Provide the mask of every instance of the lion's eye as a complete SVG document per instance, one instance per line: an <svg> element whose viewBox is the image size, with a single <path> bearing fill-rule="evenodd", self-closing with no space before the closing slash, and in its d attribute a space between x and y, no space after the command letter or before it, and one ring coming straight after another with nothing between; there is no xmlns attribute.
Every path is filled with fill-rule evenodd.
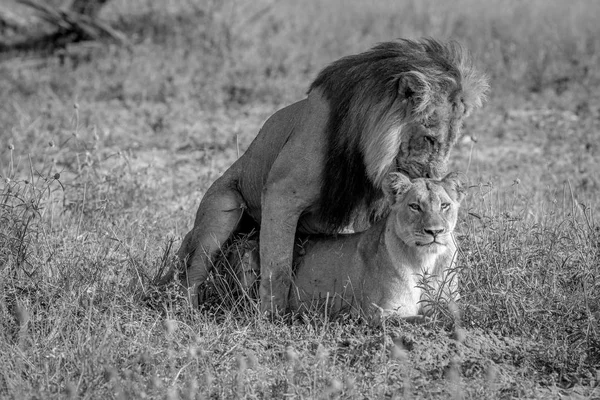
<svg viewBox="0 0 600 400"><path fill-rule="evenodd" d="M450 203L442 203L441 205L441 209L445 211L446 210L450 208Z"/></svg>
<svg viewBox="0 0 600 400"><path fill-rule="evenodd" d="M419 205L420 204L415 203L411 203L410 205L409 203L409 208L412 210L416 211L420 211L421 209Z"/></svg>
<svg viewBox="0 0 600 400"><path fill-rule="evenodd" d="M433 147L435 145L436 139L432 136L424 136L423 138L426 143L430 146Z"/></svg>

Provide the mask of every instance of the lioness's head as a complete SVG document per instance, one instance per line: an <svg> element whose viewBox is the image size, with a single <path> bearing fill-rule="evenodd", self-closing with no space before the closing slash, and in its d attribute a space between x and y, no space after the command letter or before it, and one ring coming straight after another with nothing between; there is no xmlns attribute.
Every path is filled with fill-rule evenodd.
<svg viewBox="0 0 600 400"><path fill-rule="evenodd" d="M464 196L461 183L456 173L450 173L441 180L419 178L412 180L400 173L390 173L386 183L386 193L392 204L390 218L394 219L393 227L398 238L407 245L428 252L440 252L453 241L452 234L457 221L457 215L460 202Z"/></svg>

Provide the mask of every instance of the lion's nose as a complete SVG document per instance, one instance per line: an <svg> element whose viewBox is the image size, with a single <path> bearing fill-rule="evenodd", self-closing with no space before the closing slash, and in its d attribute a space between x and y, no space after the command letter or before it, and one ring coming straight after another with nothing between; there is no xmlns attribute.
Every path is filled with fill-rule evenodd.
<svg viewBox="0 0 600 400"><path fill-rule="evenodd" d="M434 237L434 238L438 236L440 234L444 232L444 229L442 228L439 228L435 229L424 229L424 232Z"/></svg>
<svg viewBox="0 0 600 400"><path fill-rule="evenodd" d="M437 172L437 171L430 170L426 172L425 171L424 178L431 179L440 179L440 176Z"/></svg>

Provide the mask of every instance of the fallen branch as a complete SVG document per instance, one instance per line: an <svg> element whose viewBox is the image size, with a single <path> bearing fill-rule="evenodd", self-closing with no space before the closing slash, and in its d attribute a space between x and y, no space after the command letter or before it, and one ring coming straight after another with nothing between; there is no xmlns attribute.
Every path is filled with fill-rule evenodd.
<svg viewBox="0 0 600 400"><path fill-rule="evenodd" d="M0 4L0 29L8 28L18 32L26 31L28 25L27 21L4 6Z"/></svg>
<svg viewBox="0 0 600 400"><path fill-rule="evenodd" d="M0 44L0 51L9 51L13 50L22 51L52 51L63 48L70 43L92 40L108 40L117 44L130 47L130 43L122 33L114 29L94 16L79 13L72 10L65 10L56 8L46 4L41 3L35 0L15 0L20 4L28 7L34 10L38 18L44 21L53 28L50 33L46 32L14 43L8 43Z"/></svg>

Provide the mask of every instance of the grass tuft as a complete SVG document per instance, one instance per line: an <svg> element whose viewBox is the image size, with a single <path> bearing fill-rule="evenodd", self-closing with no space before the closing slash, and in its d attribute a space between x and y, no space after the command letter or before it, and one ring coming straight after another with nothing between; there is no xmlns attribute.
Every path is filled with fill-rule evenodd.
<svg viewBox="0 0 600 400"><path fill-rule="evenodd" d="M473 194L471 208L464 223L465 230L462 245L461 289L465 323L469 326L481 328L510 336L521 336L537 340L541 347L532 356L532 360L543 373L557 377L567 383L573 383L581 379L594 379L595 371L600 362L600 332L598 321L600 306L599 277L600 271L597 226L590 209L583 204L573 204L567 211L554 202L543 206L543 211L538 218L529 218L530 211L527 207L510 212L489 193L481 191Z"/></svg>

